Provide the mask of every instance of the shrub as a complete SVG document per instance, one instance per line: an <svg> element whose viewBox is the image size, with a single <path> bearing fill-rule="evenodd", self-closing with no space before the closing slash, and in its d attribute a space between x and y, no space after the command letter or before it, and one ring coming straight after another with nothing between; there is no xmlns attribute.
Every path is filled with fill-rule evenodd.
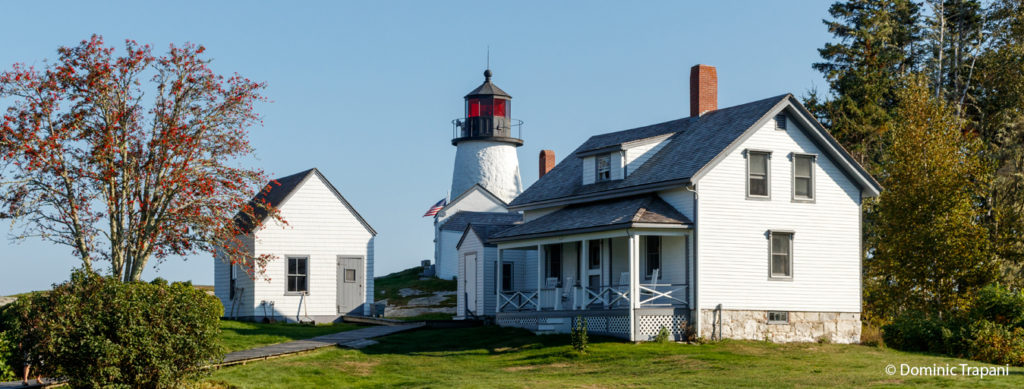
<svg viewBox="0 0 1024 389"><path fill-rule="evenodd" d="M883 339L886 345L903 351L925 351L939 353L946 352L942 338L942 326L936 321L922 314L914 312L897 317L892 323L883 326Z"/></svg>
<svg viewBox="0 0 1024 389"><path fill-rule="evenodd" d="M885 345L881 329L869 323L863 323L860 340L860 344L875 347L884 347Z"/></svg>
<svg viewBox="0 0 1024 389"><path fill-rule="evenodd" d="M665 326L661 326L661 327L658 333L654 338L654 342L661 343L668 343L670 339L671 335L669 331Z"/></svg>
<svg viewBox="0 0 1024 389"><path fill-rule="evenodd" d="M68 379L72 387L176 387L206 371L202 367L221 358L224 353L219 343L219 320L223 308L217 299L182 283L125 283L76 270L68 282L58 285L48 295L32 297L33 316L24 318L22 335L28 344L33 342L48 373Z"/></svg>
<svg viewBox="0 0 1024 389"><path fill-rule="evenodd" d="M586 318L577 316L573 327L570 334L571 340L571 344L574 350L580 353L586 353L588 345L588 341L587 328L588 324Z"/></svg>
<svg viewBox="0 0 1024 389"><path fill-rule="evenodd" d="M13 336L6 331L0 331L0 382L9 381L14 381L17 377L17 365L14 360L16 353L16 344Z"/></svg>
<svg viewBox="0 0 1024 389"><path fill-rule="evenodd" d="M1024 292L1014 292L999 284L994 284L982 288L978 293L977 298L970 311L971 318L976 321L979 320L986 320L991 321L997 324L1008 325L1014 327L1024 327Z"/></svg>
<svg viewBox="0 0 1024 389"><path fill-rule="evenodd" d="M1003 325L986 320L981 320L971 325L969 331L971 335L970 339L965 342L968 355L971 359L997 364L1009 364L1019 366L1024 366L1024 328Z"/></svg>

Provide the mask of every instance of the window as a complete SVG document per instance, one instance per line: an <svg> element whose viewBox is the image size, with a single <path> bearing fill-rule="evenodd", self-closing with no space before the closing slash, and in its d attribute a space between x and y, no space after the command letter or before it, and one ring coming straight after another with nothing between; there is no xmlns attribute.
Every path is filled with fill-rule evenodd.
<svg viewBox="0 0 1024 389"><path fill-rule="evenodd" d="M788 312L774 311L768 311L768 324L788 324Z"/></svg>
<svg viewBox="0 0 1024 389"><path fill-rule="evenodd" d="M588 257L589 269L599 269L601 265L601 242L598 240L589 240L588 243Z"/></svg>
<svg viewBox="0 0 1024 389"><path fill-rule="evenodd" d="M494 105L493 112L494 116L507 117L506 104L506 100L496 98L494 101Z"/></svg>
<svg viewBox="0 0 1024 389"><path fill-rule="evenodd" d="M646 268L645 272L646 278L650 279L654 270L661 267L660 257L661 241L659 236L645 236L646 244L645 256L646 260Z"/></svg>
<svg viewBox="0 0 1024 389"><path fill-rule="evenodd" d="M776 129L783 130L787 129L787 119L785 114L778 114L780 115L776 115L774 119L775 123Z"/></svg>
<svg viewBox="0 0 1024 389"><path fill-rule="evenodd" d="M611 154L606 154L604 155L600 155L596 157L596 182L610 180L611 176Z"/></svg>
<svg viewBox="0 0 1024 389"><path fill-rule="evenodd" d="M513 262L502 262L501 277L501 287L503 291L512 291L514 283L513 284L514 271Z"/></svg>
<svg viewBox="0 0 1024 389"><path fill-rule="evenodd" d="M805 200L812 200L814 197L814 169L815 157L811 155L794 155L793 161L794 165L793 178L793 193L794 199Z"/></svg>
<svg viewBox="0 0 1024 389"><path fill-rule="evenodd" d="M547 275L548 278L561 278L562 263L561 258L562 251L561 249L561 245L548 246L547 255L548 260Z"/></svg>
<svg viewBox="0 0 1024 389"><path fill-rule="evenodd" d="M345 269L344 272L344 282L348 283L352 283L356 282L356 276L357 278L356 270L354 269Z"/></svg>
<svg viewBox="0 0 1024 389"><path fill-rule="evenodd" d="M308 272L308 258L302 257L289 257L287 260L287 292L308 292L308 286L307 282Z"/></svg>
<svg viewBox="0 0 1024 389"><path fill-rule="evenodd" d="M747 155L748 165L748 183L747 187L748 191L748 197L769 197L769 153L756 151L748 151Z"/></svg>
<svg viewBox="0 0 1024 389"><path fill-rule="evenodd" d="M793 233L789 232L770 232L770 277L775 278L792 278L792 251Z"/></svg>

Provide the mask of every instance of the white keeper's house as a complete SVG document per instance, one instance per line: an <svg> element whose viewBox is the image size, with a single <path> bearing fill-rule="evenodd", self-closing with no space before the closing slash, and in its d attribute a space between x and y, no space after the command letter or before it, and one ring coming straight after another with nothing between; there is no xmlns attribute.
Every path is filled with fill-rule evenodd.
<svg viewBox="0 0 1024 389"><path fill-rule="evenodd" d="M688 326L699 336L711 338L766 339L781 342L827 340L842 343L859 342L861 303L861 205L864 198L877 196L882 188L836 141L792 94L785 94L722 109L717 108L717 75L714 67L699 64L690 70L690 116L658 124L592 136L508 204L507 211L522 212L522 222L468 222L457 245L466 283L460 282L460 315L493 316L499 325L521 327L540 332L568 332L576 317L586 317L590 332L637 340L652 339L663 327L679 339Z"/></svg>
<svg viewBox="0 0 1024 389"><path fill-rule="evenodd" d="M266 202L277 207L287 226L263 213L257 215L258 223L240 221L252 233L242 238L251 257L268 254L274 257L266 267L266 278L252 279L236 265L229 265L218 256L215 262L215 294L224 305L226 317L244 320L283 320L291 322L334 322L344 315L370 315L374 291L374 239L376 232L319 170L315 168L273 180L266 185L271 189L259 192L252 203Z"/></svg>

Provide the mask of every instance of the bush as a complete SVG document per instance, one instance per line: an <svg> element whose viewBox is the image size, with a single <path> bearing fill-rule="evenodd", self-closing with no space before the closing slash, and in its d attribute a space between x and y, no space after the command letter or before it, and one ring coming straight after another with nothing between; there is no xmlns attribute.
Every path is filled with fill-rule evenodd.
<svg viewBox="0 0 1024 389"><path fill-rule="evenodd" d="M1008 325L1014 327L1024 327L1024 292L1014 292L998 284L993 284L981 289L978 293L977 298L970 311L971 318L976 321L981 320L987 320L1002 325Z"/></svg>
<svg viewBox="0 0 1024 389"><path fill-rule="evenodd" d="M971 335L970 339L965 342L968 355L971 359L997 364L1009 364L1017 366L1024 366L1024 328L1003 325L986 320L981 320L971 325L969 331Z"/></svg>
<svg viewBox="0 0 1024 389"><path fill-rule="evenodd" d="M17 363L14 361L16 353L16 344L13 336L6 331L0 331L0 382L7 381L14 381L17 377Z"/></svg>
<svg viewBox="0 0 1024 389"><path fill-rule="evenodd" d="M897 318L891 323L883 326L883 339L886 345L893 348L906 351L923 351L937 353L942 353L946 352L945 344L942 340L942 325L937 321L917 312L905 314Z"/></svg>
<svg viewBox="0 0 1024 389"><path fill-rule="evenodd" d="M860 344L875 347L884 347L883 335L881 329L869 323L863 323L860 340Z"/></svg>
<svg viewBox="0 0 1024 389"><path fill-rule="evenodd" d="M574 350L580 353L586 353L588 345L588 341L587 328L588 324L586 318L577 316L573 327L570 334L571 339L571 344Z"/></svg>
<svg viewBox="0 0 1024 389"><path fill-rule="evenodd" d="M669 331L665 326L661 326L661 327L658 333L654 338L654 342L661 343L668 343L670 339L671 335Z"/></svg>
<svg viewBox="0 0 1024 389"><path fill-rule="evenodd" d="M176 387L206 371L202 367L223 357L223 350L219 343L219 321L223 308L217 299L182 283L124 283L77 270L68 282L58 285L46 296L33 296L30 303L32 316L22 317L22 341L34 345L46 373L68 379L72 387Z"/></svg>

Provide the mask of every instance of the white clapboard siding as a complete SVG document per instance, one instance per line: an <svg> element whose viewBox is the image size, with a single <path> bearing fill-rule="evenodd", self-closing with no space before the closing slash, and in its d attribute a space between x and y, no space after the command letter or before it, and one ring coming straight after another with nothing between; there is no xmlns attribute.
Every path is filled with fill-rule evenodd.
<svg viewBox="0 0 1024 389"><path fill-rule="evenodd" d="M697 182L698 200L698 241L699 300L702 309L713 309L719 304L726 310L770 310L860 312L860 190L798 127L795 120L789 120L789 130L776 130L774 122L770 121L714 166ZM746 200L746 168L745 149L770 150L770 200ZM791 202L791 152L818 154L815 170L815 203ZM794 230L792 280L769 280L769 241L766 234L770 230Z"/></svg>
<svg viewBox="0 0 1024 389"><path fill-rule="evenodd" d="M458 267L459 282L457 284L457 317L464 317L466 313L466 291L465 284L470 283L475 284L476 305L467 307L477 315L493 316L495 312L495 277L497 254L496 247L484 245L477 234L469 229L458 251L459 262ZM475 254L477 262L475 274L466 274L466 256Z"/></svg>
<svg viewBox="0 0 1024 389"><path fill-rule="evenodd" d="M610 177L611 180L619 180L624 179L625 162L624 153L622 152L611 152L610 163L611 166Z"/></svg>
<svg viewBox="0 0 1024 389"><path fill-rule="evenodd" d="M453 279L460 271L458 268L460 258L457 251L457 245L463 231L443 230L439 230L439 241L437 245L441 250L436 260L435 267L436 274L438 278L449 280Z"/></svg>
<svg viewBox="0 0 1024 389"><path fill-rule="evenodd" d="M438 278L451 280L456 276L459 258L456 252L456 246L464 231L449 231L439 229L448 218L460 211L483 212L507 212L507 205L497 198L489 194L477 184L470 189L459 195L438 214L435 223L435 253L434 257L435 271Z"/></svg>
<svg viewBox="0 0 1024 389"><path fill-rule="evenodd" d="M224 316L232 316L232 302L230 298L230 265L223 260L223 254L219 249L214 258L214 288L215 296L220 299L224 308ZM240 288L242 292L238 298L239 306L233 315L242 316L251 316L253 311L253 280L250 275L239 266L236 266L236 288ZM248 253L251 253L253 249L253 238L251 235L239 239L244 246L243 250Z"/></svg>
<svg viewBox="0 0 1024 389"><path fill-rule="evenodd" d="M269 218L266 227L257 232L255 255L268 254L277 257L267 267L267 280L257 281L254 299L257 305L263 300L275 302L277 314L294 320L297 315L321 316L337 314L337 256L356 256L364 258L364 301L372 301L373 235L340 200L319 175L314 174L296 189L280 208L281 216L289 223L285 226ZM286 295L286 258L292 256L309 258L308 296L305 305L305 311L299 312L300 296ZM262 317L262 309L254 314ZM369 313L365 303L363 313Z"/></svg>
<svg viewBox="0 0 1024 389"><path fill-rule="evenodd" d="M631 174L650 159L654 155L662 149L669 141L671 135L662 135L664 136L653 137L643 141L637 142L635 146L625 149L625 168L627 176Z"/></svg>
<svg viewBox="0 0 1024 389"><path fill-rule="evenodd" d="M694 203L694 192L685 188L680 187L659 192L658 193L662 200L671 205L677 210L692 221L694 220L694 215L693 211Z"/></svg>
<svg viewBox="0 0 1024 389"><path fill-rule="evenodd" d="M582 167L582 181L584 185L594 184L596 177L596 156L588 156L583 158ZM570 158L574 158L571 155Z"/></svg>

